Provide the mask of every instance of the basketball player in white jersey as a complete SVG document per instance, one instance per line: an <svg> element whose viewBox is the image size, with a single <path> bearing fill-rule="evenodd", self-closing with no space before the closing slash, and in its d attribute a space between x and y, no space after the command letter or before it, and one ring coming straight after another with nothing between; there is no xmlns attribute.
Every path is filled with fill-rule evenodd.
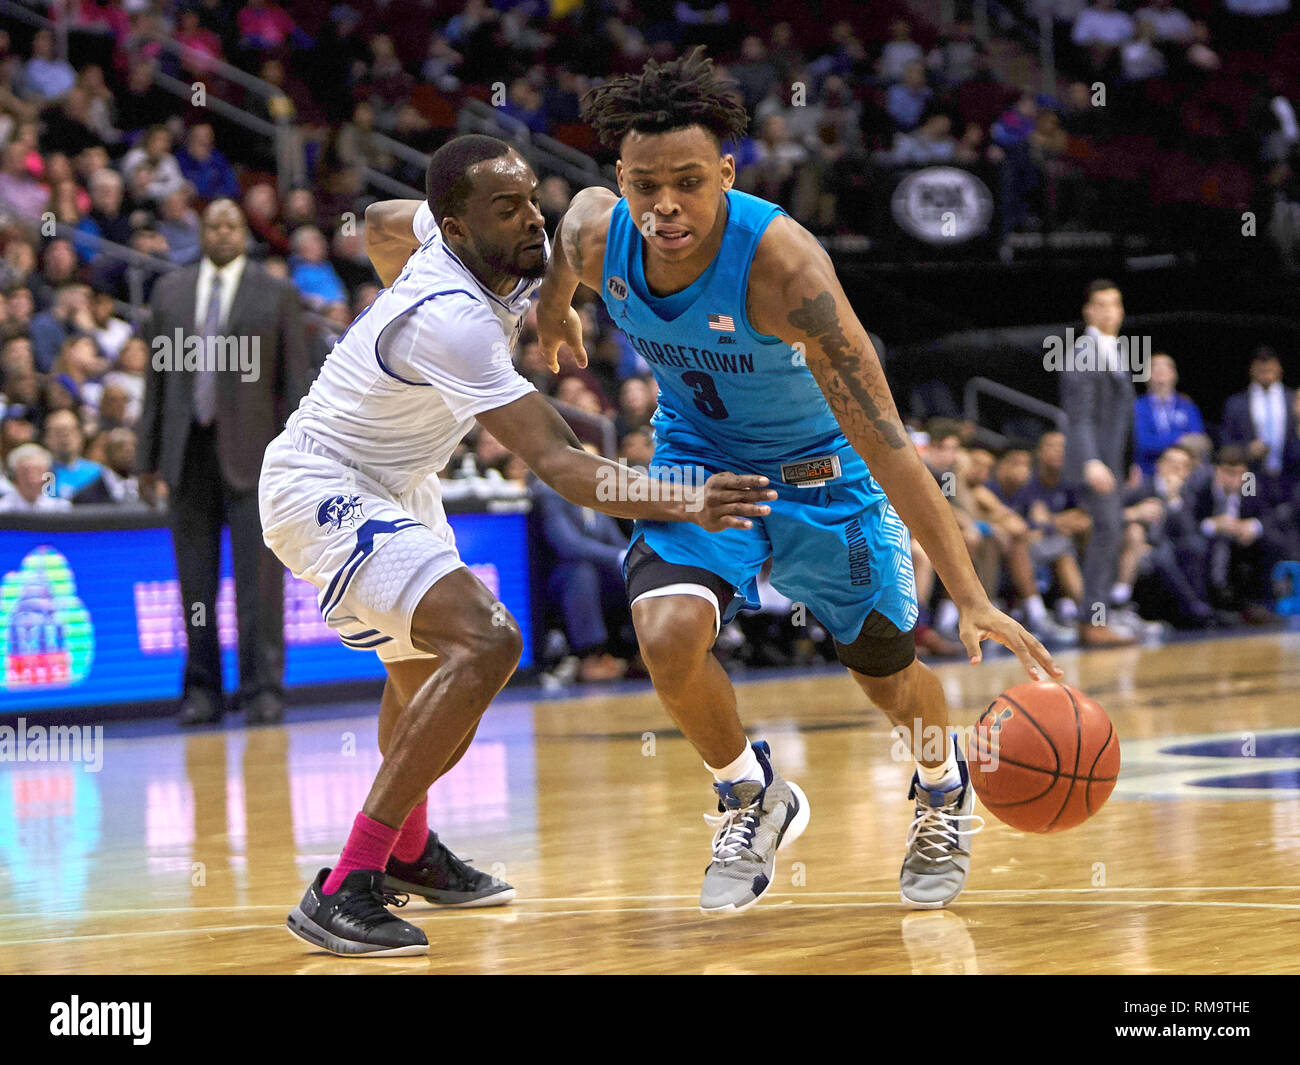
<svg viewBox="0 0 1300 1065"><path fill-rule="evenodd" d="M441 502L437 474L476 419L567 500L623 517L696 522L707 529L744 528L768 511L766 477L717 474L700 487L651 492L648 481L621 493L634 502L607 501L597 487L629 472L585 452L557 412L512 366L511 353L549 254L532 168L503 141L476 135L457 138L436 152L429 165L425 201L386 201L366 210L366 249L386 288L337 341L312 388L265 455L258 494L265 540L292 572L316 585L323 617L350 648L377 651L387 671L378 731L383 763L336 866L321 870L286 923L295 935L337 955L401 955L427 952L425 933L388 911L385 903L406 904L398 892L418 894L438 905L481 906L508 902L514 889L460 862L428 828L427 789L466 753L482 713L513 672L522 649L519 627L501 602L461 563Z"/></svg>

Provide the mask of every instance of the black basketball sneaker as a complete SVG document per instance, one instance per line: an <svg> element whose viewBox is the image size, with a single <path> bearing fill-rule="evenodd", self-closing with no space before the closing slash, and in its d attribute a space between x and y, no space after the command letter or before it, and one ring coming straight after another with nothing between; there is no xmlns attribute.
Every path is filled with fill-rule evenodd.
<svg viewBox="0 0 1300 1065"><path fill-rule="evenodd" d="M421 930L391 913L386 905L404 906L408 900L383 887L384 874L378 870L355 870L349 873L334 894L323 894L323 886L331 870L321 869L299 904L288 916L286 925L295 936L339 956L402 956L428 953L428 940Z"/></svg>
<svg viewBox="0 0 1300 1065"><path fill-rule="evenodd" d="M471 867L452 853L439 839L436 833L430 831L424 852L413 862L404 862L391 855L385 868L384 890L418 895L435 905L448 908L488 907L506 904L515 898L515 889L507 883Z"/></svg>

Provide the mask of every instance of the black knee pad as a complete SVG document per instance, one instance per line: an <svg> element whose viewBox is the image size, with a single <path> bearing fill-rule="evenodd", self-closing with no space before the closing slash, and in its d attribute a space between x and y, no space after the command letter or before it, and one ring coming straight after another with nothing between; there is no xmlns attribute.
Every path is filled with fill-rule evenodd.
<svg viewBox="0 0 1300 1065"><path fill-rule="evenodd" d="M915 627L902 632L881 612L873 610L867 617L857 638L850 645L835 641L836 655L840 662L849 668L870 677L886 677L905 669L915 658Z"/></svg>
<svg viewBox="0 0 1300 1065"><path fill-rule="evenodd" d="M644 593L674 584L685 583L700 585L710 590L716 598L720 614L725 614L735 594L735 587L719 575L700 567L666 562L645 541L644 537L638 537L629 549L625 565L627 593L629 604Z"/></svg>

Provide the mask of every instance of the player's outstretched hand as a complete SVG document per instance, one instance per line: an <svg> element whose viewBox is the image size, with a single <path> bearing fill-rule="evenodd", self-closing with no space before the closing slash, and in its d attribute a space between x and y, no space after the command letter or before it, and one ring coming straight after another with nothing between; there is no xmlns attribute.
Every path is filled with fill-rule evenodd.
<svg viewBox="0 0 1300 1065"><path fill-rule="evenodd" d="M972 664L977 664L983 659L979 643L985 639L992 639L1010 649L1017 657L1031 678L1036 681L1042 678L1035 662L1042 665L1053 678L1064 677L1064 671L1057 666L1051 655L1038 639L1026 630L1016 621L994 607L987 597L982 603L960 609L959 635L962 643L967 650Z"/></svg>
<svg viewBox="0 0 1300 1065"><path fill-rule="evenodd" d="M710 476L701 489L697 490L688 508L695 522L708 531L715 532L733 528L748 529L754 524L748 518L766 516L772 509L762 501L778 498L776 491L766 487L769 483L768 478L760 475L738 475L727 471Z"/></svg>
<svg viewBox="0 0 1300 1065"><path fill-rule="evenodd" d="M554 314L544 306L539 306L537 318L539 344L546 364L553 373L559 373L559 349L562 344L567 344L580 368L587 366L587 355L584 348L581 319L576 309L571 306L566 307L563 315Z"/></svg>

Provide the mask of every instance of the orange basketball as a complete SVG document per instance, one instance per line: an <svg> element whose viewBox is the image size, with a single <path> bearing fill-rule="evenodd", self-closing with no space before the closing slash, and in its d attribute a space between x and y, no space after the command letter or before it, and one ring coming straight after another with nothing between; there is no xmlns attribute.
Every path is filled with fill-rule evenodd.
<svg viewBox="0 0 1300 1065"><path fill-rule="evenodd" d="M1054 682L1034 682L1017 685L999 695L980 718L967 746L970 778L983 805L1005 823L1020 830L1039 833L1062 831L1082 823L1099 810L1114 789L1120 769L1120 742L1109 717L1097 703L1077 689Z"/></svg>

